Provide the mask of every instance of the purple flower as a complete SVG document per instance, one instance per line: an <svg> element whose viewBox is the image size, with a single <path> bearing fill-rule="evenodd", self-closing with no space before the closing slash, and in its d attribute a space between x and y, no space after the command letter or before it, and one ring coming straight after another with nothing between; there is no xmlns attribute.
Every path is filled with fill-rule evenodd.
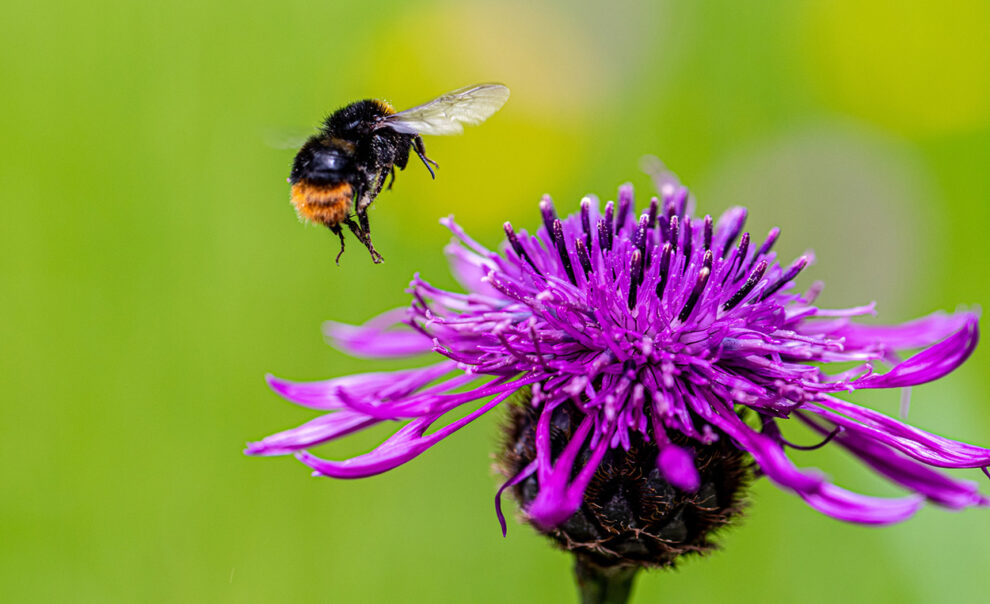
<svg viewBox="0 0 990 604"><path fill-rule="evenodd" d="M531 393L535 454L500 490L527 480L538 487L523 510L534 523L546 529L561 525L579 509L589 484L607 454L644 441L655 447L654 467L667 483L688 494L700 488L696 449L720 441L749 454L759 472L821 512L852 523L884 524L908 519L926 500L953 509L990 504L974 483L950 477L935 468L985 468L990 464L990 450L935 435L836 396L867 388L903 388L939 379L960 365L974 351L979 335L974 313L936 314L896 326L862 325L853 319L874 313L874 305L832 311L814 306L820 283L805 293L794 292L793 280L813 259L808 254L787 265L778 264L773 248L778 228L759 241L743 231L747 210L733 207L718 219L691 217L687 189L668 181L643 213L636 216L631 186L620 187L617 203L583 199L578 213L559 219L548 197L540 203L543 224L533 236L505 224L506 245L497 253L473 241L450 219L442 221L457 237L447 249L453 271L468 293L443 291L416 276L411 283L412 306L389 312L360 327L330 324L327 333L341 349L357 356L379 358L433 352L444 360L424 368L300 383L269 377L271 388L291 401L326 413L307 423L248 445L248 455L294 455L321 476L357 478L385 472L412 459L521 390ZM786 420L806 425L909 492L906 497L880 498L853 493L834 485L818 471L798 469L788 456L788 448L801 449L784 438L779 425ZM342 461L324 460L307 449L384 421L407 422L372 452ZM552 445L554 411L567 405L573 425L564 444ZM465 404L472 409L465 416L427 433L444 416ZM905 349L921 349L904 361L898 354ZM832 373L831 363L845 363L845 370Z"/></svg>

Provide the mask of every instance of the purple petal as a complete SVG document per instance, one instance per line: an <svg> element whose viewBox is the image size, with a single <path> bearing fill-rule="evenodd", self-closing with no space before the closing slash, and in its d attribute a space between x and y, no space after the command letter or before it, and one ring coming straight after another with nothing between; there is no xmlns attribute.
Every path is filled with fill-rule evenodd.
<svg viewBox="0 0 990 604"><path fill-rule="evenodd" d="M344 392L349 396L355 398L366 398L373 397L378 401L402 398L411 394L420 388L454 369L457 365L449 360L438 364L418 369L397 371L360 374L327 380L308 382L294 382L275 377L269 374L266 378L271 388L279 395L294 403L311 408L323 410L341 409L348 406L339 393Z"/></svg>
<svg viewBox="0 0 990 604"><path fill-rule="evenodd" d="M415 418L427 415L444 414L464 404L502 393L517 391L521 387L531 384L539 379L531 376L512 381L507 377L498 378L469 390L453 393L448 391L461 386L476 379L473 375L460 375L421 391L402 400L382 405L356 400L344 400L348 407L376 418L394 420Z"/></svg>
<svg viewBox="0 0 990 604"><path fill-rule="evenodd" d="M811 507L825 514L843 521L879 525L900 522L909 518L923 505L924 498L920 496L911 496L899 498L879 498L854 493L828 483L824 483L816 491L808 493L798 493Z"/></svg>
<svg viewBox="0 0 990 604"><path fill-rule="evenodd" d="M841 520L870 524L886 524L901 521L913 515L923 502L923 498L917 496L892 499L871 497L850 492L827 482L824 478L798 470L786 456L781 446L771 438L756 432L744 423L728 407L723 407L717 416L713 414L709 419L732 437L751 453L763 472L774 482L783 487L793 490L816 510Z"/></svg>
<svg viewBox="0 0 990 604"><path fill-rule="evenodd" d="M455 237L461 241L466 247L474 251L481 256L490 256L492 252L470 237L455 221L453 215L438 220L442 225L449 229Z"/></svg>
<svg viewBox="0 0 990 604"><path fill-rule="evenodd" d="M583 501L584 491L608 448L608 438L601 438L594 448L586 465L571 479L576 459L594 423L593 417L586 416L556 461L551 468L540 467L540 491L526 509L526 513L537 525L547 528L557 526L565 521L577 511ZM544 408L543 415L550 415ZM538 450L537 461L539 465L540 459Z"/></svg>
<svg viewBox="0 0 990 604"><path fill-rule="evenodd" d="M355 326L326 320L323 328L324 334L335 347L353 356L361 358L382 358L405 357L426 353L432 350L432 340L418 331L412 330L402 321L410 315L408 309L398 308L382 314L360 326Z"/></svg>
<svg viewBox="0 0 990 604"><path fill-rule="evenodd" d="M346 409L321 416L298 427L271 435L258 442L250 443L245 451L246 454L263 456L284 455L329 441L376 424L380 420Z"/></svg>
<svg viewBox="0 0 990 604"><path fill-rule="evenodd" d="M819 490L825 482L824 478L817 473L799 470L786 455L782 447L770 438L757 433L741 422L736 427L728 423L715 421L714 424L726 431L749 452L765 474L774 482L781 486L795 491L799 493L810 493Z"/></svg>
<svg viewBox="0 0 990 604"><path fill-rule="evenodd" d="M669 443L663 446L657 458L657 465L666 480L671 484L684 491L695 492L700 484L700 477L694 462L692 453L686 449Z"/></svg>
<svg viewBox="0 0 990 604"><path fill-rule="evenodd" d="M882 443L898 450L919 461L934 466L952 468L974 468L990 465L990 450L935 435L909 425L873 410L861 407L834 397L827 397L801 409L823 416L831 422L870 440Z"/></svg>
<svg viewBox="0 0 990 604"><path fill-rule="evenodd" d="M824 478L818 475L798 470L788 458L779 442L767 435L757 432L744 423L724 402L718 401L713 405L696 397L685 397L695 412L733 438L743 450L748 451L766 475L777 484L801 493L817 491L824 482Z"/></svg>
<svg viewBox="0 0 990 604"><path fill-rule="evenodd" d="M497 491L495 498L495 507L498 520L502 531L503 537L507 536L507 527L504 515L501 508L501 496L504 490L513 486L524 480L530 476L536 471L537 465L536 460L533 460L515 476L505 482Z"/></svg>
<svg viewBox="0 0 990 604"><path fill-rule="evenodd" d="M462 245L452 241L445 249L452 275L467 291L479 293L487 296L498 297L499 293L484 279L488 271L492 270L495 265L489 260L467 249Z"/></svg>
<svg viewBox="0 0 990 604"><path fill-rule="evenodd" d="M883 374L876 374L847 383L847 388L891 388L917 385L941 378L960 366L973 352L977 344L979 337L977 316L971 314L966 316L966 320L961 328L949 337L896 365L889 371Z"/></svg>
<svg viewBox="0 0 990 604"><path fill-rule="evenodd" d="M369 453L346 460L337 462L322 459L306 451L297 452L295 457L315 470L315 474L343 479L360 478L374 475L390 470L411 460L451 434L474 420L496 406L513 393L507 392L496 397L477 410L429 435L424 436L425 432L441 415L434 415L415 419L398 430L395 434Z"/></svg>
<svg viewBox="0 0 990 604"><path fill-rule="evenodd" d="M826 329L819 329L820 323L810 322L802 326L801 333L824 333L834 338L843 338L847 349L873 348L879 345L891 350L898 350L927 347L963 329L968 323L976 322L977 316L973 313L964 312L949 315L943 312L938 312L906 323L894 325L862 325L847 321L840 322L838 327L830 327ZM823 316L820 311L817 316Z"/></svg>
<svg viewBox="0 0 990 604"><path fill-rule="evenodd" d="M979 492L976 483L969 481L961 481L953 479L916 461L904 457L889 448L853 431L845 431L834 440L875 470L900 485L924 496L935 503L954 509L960 509L973 506L985 506L988 502ZM797 413L798 417L817 431L823 434L831 432L803 413Z"/></svg>

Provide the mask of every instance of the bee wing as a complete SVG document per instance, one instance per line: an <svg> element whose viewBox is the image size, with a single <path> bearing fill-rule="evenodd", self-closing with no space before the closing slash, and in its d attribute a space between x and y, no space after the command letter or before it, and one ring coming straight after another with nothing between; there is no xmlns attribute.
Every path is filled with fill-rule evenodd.
<svg viewBox="0 0 990 604"><path fill-rule="evenodd" d="M387 116L376 127L388 127L398 132L410 134L445 135L459 134L463 132L463 124L477 125L484 121L501 108L508 99L510 92L506 86L499 84L479 84L452 91L422 105Z"/></svg>
<svg viewBox="0 0 990 604"><path fill-rule="evenodd" d="M265 145L271 148L283 150L292 149L299 149L314 133L313 129L304 130L300 129L280 129L270 128L262 131L260 135Z"/></svg>

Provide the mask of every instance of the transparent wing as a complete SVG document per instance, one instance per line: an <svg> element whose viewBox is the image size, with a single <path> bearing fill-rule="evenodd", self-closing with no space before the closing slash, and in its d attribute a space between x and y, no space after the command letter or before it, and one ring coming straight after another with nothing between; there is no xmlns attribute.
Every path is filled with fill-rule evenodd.
<svg viewBox="0 0 990 604"><path fill-rule="evenodd" d="M316 132L313 128L305 130L299 128L291 129L279 128L270 128L261 130L260 137L266 146L275 149L298 149Z"/></svg>
<svg viewBox="0 0 990 604"><path fill-rule="evenodd" d="M484 121L501 108L508 99L510 92L506 86L499 84L481 84L463 88L450 92L422 105L388 116L381 121L378 127L388 127L396 131L409 134L446 135L459 134L463 132L463 124L477 125Z"/></svg>

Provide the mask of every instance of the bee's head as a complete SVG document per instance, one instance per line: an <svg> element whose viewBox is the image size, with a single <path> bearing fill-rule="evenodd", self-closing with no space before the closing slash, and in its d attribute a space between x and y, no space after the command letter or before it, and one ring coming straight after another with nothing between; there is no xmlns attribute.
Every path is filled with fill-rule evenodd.
<svg viewBox="0 0 990 604"><path fill-rule="evenodd" d="M349 174L353 171L351 154L347 150L328 145L315 138L307 142L295 157L290 177L290 182L295 183L304 179L317 184L334 183L349 180Z"/></svg>

